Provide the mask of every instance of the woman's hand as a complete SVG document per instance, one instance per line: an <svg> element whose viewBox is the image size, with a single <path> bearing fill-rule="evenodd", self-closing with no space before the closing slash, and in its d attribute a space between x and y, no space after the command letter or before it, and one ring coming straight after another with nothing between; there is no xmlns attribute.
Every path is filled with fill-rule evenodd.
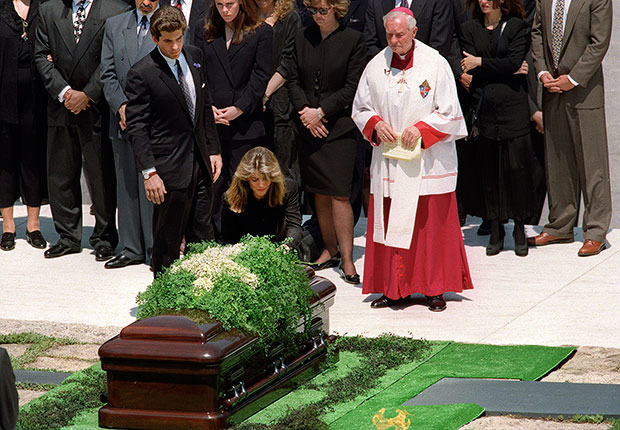
<svg viewBox="0 0 620 430"><path fill-rule="evenodd" d="M397 138L396 134L393 130L391 126L384 121L379 121L375 126L375 131L377 135L377 138L383 142L392 143L396 142Z"/></svg>
<svg viewBox="0 0 620 430"><path fill-rule="evenodd" d="M312 135L317 138L325 138L327 137L329 132L322 122L318 121L320 122L313 124L308 127L307 127Z"/></svg>
<svg viewBox="0 0 620 430"><path fill-rule="evenodd" d="M465 51L463 51L464 58L461 61L461 65L463 72L467 72L477 67L481 67L481 57L477 57L470 54Z"/></svg>
<svg viewBox="0 0 620 430"><path fill-rule="evenodd" d="M318 124L322 122L327 122L324 117L324 114L321 108L314 108L304 107L300 112L299 110L300 119L303 125L308 128L312 125Z"/></svg>
<svg viewBox="0 0 620 430"><path fill-rule="evenodd" d="M462 86L468 91L469 91L472 80L472 75L471 75L467 73L462 73L460 77L459 76L459 80Z"/></svg>
<svg viewBox="0 0 620 430"><path fill-rule="evenodd" d="M514 74L520 74L527 75L529 70L529 66L527 62L525 61L523 61L520 67Z"/></svg>

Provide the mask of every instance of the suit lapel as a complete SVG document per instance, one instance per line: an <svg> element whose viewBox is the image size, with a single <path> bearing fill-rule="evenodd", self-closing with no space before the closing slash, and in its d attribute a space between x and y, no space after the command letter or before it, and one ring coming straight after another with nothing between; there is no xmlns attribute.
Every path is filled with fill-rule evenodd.
<svg viewBox="0 0 620 430"><path fill-rule="evenodd" d="M202 94L203 94L202 82L201 73L199 69L202 65L194 62L193 59L188 52L184 49L184 54L187 61L190 72L191 72L194 84L196 97L194 117L195 122L198 118L198 107L202 106L203 100Z"/></svg>
<svg viewBox="0 0 620 430"><path fill-rule="evenodd" d="M573 29L577 18L584 3L583 1L579 1L573 0L570 4L566 19L563 35L561 55L566 45L571 33Z"/></svg>
<svg viewBox="0 0 620 430"><path fill-rule="evenodd" d="M230 85L234 87L234 81L232 76L232 72L230 66L229 58L229 54L226 48L224 37L216 37L212 42L214 50L221 64L230 83ZM231 49L233 46L231 42L231 44Z"/></svg>
<svg viewBox="0 0 620 430"><path fill-rule="evenodd" d="M181 89L175 76L166 61L160 53L158 49L153 50L153 56L154 60L159 67L160 71L159 77L171 91L175 96L180 104L188 119L191 123L191 116Z"/></svg>
<svg viewBox="0 0 620 430"><path fill-rule="evenodd" d="M409 9L410 8L414 14L416 20L421 19L423 13L422 13L424 9L427 4L427 0L411 0Z"/></svg>
<svg viewBox="0 0 620 430"><path fill-rule="evenodd" d="M552 0L543 1L543 5L545 21L543 24L547 30L546 33L547 38L547 42L550 52L553 52L552 31L553 33L552 24Z"/></svg>
<svg viewBox="0 0 620 430"><path fill-rule="evenodd" d="M128 19L126 25L122 30L124 43L127 54L128 62L131 67L135 62L137 57L138 48L137 25L136 17L136 13L137 12L133 11L128 15ZM149 38L148 34L145 38Z"/></svg>
<svg viewBox="0 0 620 430"><path fill-rule="evenodd" d="M54 25L56 26L66 48L67 48L68 52L73 53L75 50L76 46L73 27L72 12L72 8L71 1L67 1L69 2L64 2L65 6L61 13L60 19L54 21Z"/></svg>
<svg viewBox="0 0 620 430"><path fill-rule="evenodd" d="M75 49L69 75L70 76L79 63L81 59L88 50L95 37L105 23L105 20L100 19L100 10L101 0L93 0L93 2L87 18L84 24L80 40Z"/></svg>

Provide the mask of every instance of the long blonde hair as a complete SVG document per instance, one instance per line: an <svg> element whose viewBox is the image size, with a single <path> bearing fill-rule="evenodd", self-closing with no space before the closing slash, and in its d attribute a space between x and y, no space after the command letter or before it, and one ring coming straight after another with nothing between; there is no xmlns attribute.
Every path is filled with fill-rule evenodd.
<svg viewBox="0 0 620 430"><path fill-rule="evenodd" d="M283 204L286 188L285 181L278 162L273 152L266 148L259 146L250 150L244 155L235 172L234 176L225 196L231 211L237 213L241 213L246 209L249 196L253 195L249 183L250 178L254 173L258 173L271 182L269 189L266 195L267 202L269 207L275 207Z"/></svg>

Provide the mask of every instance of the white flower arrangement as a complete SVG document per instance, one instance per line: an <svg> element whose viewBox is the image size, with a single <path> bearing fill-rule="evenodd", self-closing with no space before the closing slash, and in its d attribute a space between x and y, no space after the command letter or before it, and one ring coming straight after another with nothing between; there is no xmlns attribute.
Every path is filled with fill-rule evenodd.
<svg viewBox="0 0 620 430"><path fill-rule="evenodd" d="M194 254L185 259L179 261L171 268L171 272L175 273L182 269L194 274L196 278L193 283L194 289L194 294L198 296L210 291L214 286L214 282L221 273L225 272L234 277L240 279L253 289L257 288L259 284L259 280L255 274L251 273L249 269L236 263L234 259L240 253L246 249L247 245L242 243L231 245L207 248L204 252Z"/></svg>

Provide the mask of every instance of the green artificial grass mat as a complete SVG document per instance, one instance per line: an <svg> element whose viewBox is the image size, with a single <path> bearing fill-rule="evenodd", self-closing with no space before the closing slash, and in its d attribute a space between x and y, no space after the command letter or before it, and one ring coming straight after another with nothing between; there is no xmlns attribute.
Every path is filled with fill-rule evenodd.
<svg viewBox="0 0 620 430"><path fill-rule="evenodd" d="M396 368L388 370L379 380L376 386L353 400L332 404L319 418L332 429L352 430L361 429L374 429L373 418L381 409L385 409L384 416L387 420L397 415L396 409L404 410L411 414L406 417L411 420L411 428L446 430L457 429L481 415L483 410L480 406L471 404L421 406L399 406L414 396L444 377L496 378L531 380L536 380L545 375L572 354L577 349L572 347L506 346L452 343L448 342L429 342L430 348L423 358L406 363ZM271 424L287 416L290 412L318 402L325 398L325 390L332 382L344 377L361 364L362 358L357 352L340 351L339 360L324 372L248 419L244 424ZM40 409L43 404L54 405L53 399L66 390L80 391L85 386L94 386L88 379L100 379L101 369L98 364L84 371L78 372L50 392L22 407L20 413ZM62 430L98 430L98 407L86 404ZM72 393L71 400L75 400L76 393Z"/></svg>
<svg viewBox="0 0 620 430"><path fill-rule="evenodd" d="M421 392L441 379L447 377L515 379L534 381L541 378L572 354L577 349L573 347L551 347L524 345L506 346L455 343L448 346L380 393L368 399L361 405L335 421L327 421L333 429L346 429L369 428L358 426L361 424L372 423L372 417L382 408L395 408ZM470 421L465 421L454 427L445 428L458 428ZM418 428L427 428L425 423ZM445 412L450 412L450 408L445 408ZM437 415L432 420L439 419ZM433 425L429 421L428 426Z"/></svg>

